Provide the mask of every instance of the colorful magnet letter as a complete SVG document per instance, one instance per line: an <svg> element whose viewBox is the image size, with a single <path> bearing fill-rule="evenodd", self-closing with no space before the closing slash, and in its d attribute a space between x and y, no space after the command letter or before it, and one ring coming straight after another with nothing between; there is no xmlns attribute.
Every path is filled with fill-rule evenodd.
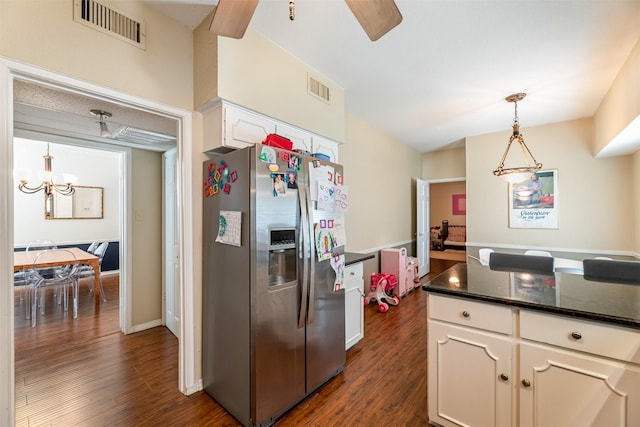
<svg viewBox="0 0 640 427"><path fill-rule="evenodd" d="M238 171L234 170L230 173L230 180L232 183L236 181L237 179L237 172Z"/></svg>
<svg viewBox="0 0 640 427"><path fill-rule="evenodd" d="M230 192L231 187L230 184L226 183L225 182L223 189L223 191L227 194L231 193Z"/></svg>

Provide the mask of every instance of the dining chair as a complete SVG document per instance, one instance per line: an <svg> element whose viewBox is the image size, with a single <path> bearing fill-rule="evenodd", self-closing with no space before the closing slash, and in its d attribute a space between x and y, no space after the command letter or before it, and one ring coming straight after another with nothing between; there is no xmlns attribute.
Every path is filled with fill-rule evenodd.
<svg viewBox="0 0 640 427"><path fill-rule="evenodd" d="M636 261L597 259L583 259L584 276L584 280L640 285L640 262Z"/></svg>
<svg viewBox="0 0 640 427"><path fill-rule="evenodd" d="M491 253L494 252L493 249L487 248L480 248L478 252L479 256L478 257L482 265L488 266L489 264L489 258Z"/></svg>
<svg viewBox="0 0 640 427"><path fill-rule="evenodd" d="M482 265L482 263L481 259L472 255L467 255L467 256L469 260L468 264L473 264Z"/></svg>
<svg viewBox="0 0 640 427"><path fill-rule="evenodd" d="M100 243L100 240L96 240L92 242L87 249L86 252L93 254L94 254L95 251Z"/></svg>
<svg viewBox="0 0 640 427"><path fill-rule="evenodd" d="M28 309L30 292L26 292L30 277L27 270L21 270L14 273L14 287L21 287L20 300L21 304L25 299L25 295L27 300L26 319L29 319L30 315L30 310ZM43 251L54 249L58 249L56 243L50 240L36 240L29 243L25 249L25 252L30 252L38 254Z"/></svg>
<svg viewBox="0 0 640 427"><path fill-rule="evenodd" d="M489 259L489 266L491 270L517 272L523 272L535 274L543 274L552 275L554 271L554 257L504 253L492 252Z"/></svg>
<svg viewBox="0 0 640 427"><path fill-rule="evenodd" d="M523 255L540 256L553 257L553 256L550 252L546 251L536 250L526 250Z"/></svg>
<svg viewBox="0 0 640 427"><path fill-rule="evenodd" d="M99 261L99 269L101 274L101 269L102 262L110 242L102 242L97 247L93 254L98 257ZM84 264L79 267L78 272L78 279L90 277L94 277L95 272L92 266ZM100 291L101 298L103 302L107 301L102 284L101 275L100 273L99 281ZM93 281L89 288L93 291Z"/></svg>
<svg viewBox="0 0 640 427"><path fill-rule="evenodd" d="M75 255L70 251L63 249L54 249L43 251L37 255L34 261L32 269L27 272L30 277L31 299L31 313L32 327L36 326L38 299L38 295L40 295L40 308L41 314L44 314L44 299L47 287L56 287L61 294L64 302L64 310L68 312L68 287L72 287L73 301L73 319L77 318L78 314L78 289L77 272L78 268ZM50 267L52 263L56 263L61 256L70 261L66 265Z"/></svg>

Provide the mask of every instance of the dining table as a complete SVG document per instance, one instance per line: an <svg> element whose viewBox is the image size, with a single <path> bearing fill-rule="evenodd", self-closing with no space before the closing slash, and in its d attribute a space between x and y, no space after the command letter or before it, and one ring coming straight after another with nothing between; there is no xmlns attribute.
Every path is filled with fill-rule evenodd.
<svg viewBox="0 0 640 427"><path fill-rule="evenodd" d="M39 268L61 266L71 264L86 264L91 266L94 271L94 297L96 304L100 304L100 265L98 257L77 247L65 247L56 252L56 257L48 257L48 262L36 265ZM33 268L35 260L38 255L42 251L14 251L14 272ZM69 253L73 254L72 258Z"/></svg>

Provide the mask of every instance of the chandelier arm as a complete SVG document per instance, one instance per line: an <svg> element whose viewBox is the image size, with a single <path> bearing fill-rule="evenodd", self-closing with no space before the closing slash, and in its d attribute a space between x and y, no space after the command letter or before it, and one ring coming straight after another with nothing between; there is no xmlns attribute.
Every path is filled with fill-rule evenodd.
<svg viewBox="0 0 640 427"><path fill-rule="evenodd" d="M524 159L526 164L526 167L530 167L530 163L528 159L527 154L528 149L524 149L526 148L526 146L522 137L520 136L518 136L518 142Z"/></svg>
<svg viewBox="0 0 640 427"><path fill-rule="evenodd" d="M524 141L524 139L521 139L521 144L529 155L533 161L536 168L536 169L540 169L542 166L542 164L537 161L532 153Z"/></svg>
<svg viewBox="0 0 640 427"><path fill-rule="evenodd" d="M504 168L504 163L508 154L510 148L513 141L516 135L512 135L510 138L507 146L497 168L493 171L493 174L497 176L501 175Z"/></svg>
<svg viewBox="0 0 640 427"><path fill-rule="evenodd" d="M60 194L65 195L70 195L74 193L75 189L71 184L67 183L68 184L54 184L50 187Z"/></svg>
<svg viewBox="0 0 640 427"><path fill-rule="evenodd" d="M18 185L19 190L25 193L29 194L33 194L43 189L44 189L44 182L39 185L40 186L34 187L29 187L27 182L23 181Z"/></svg>

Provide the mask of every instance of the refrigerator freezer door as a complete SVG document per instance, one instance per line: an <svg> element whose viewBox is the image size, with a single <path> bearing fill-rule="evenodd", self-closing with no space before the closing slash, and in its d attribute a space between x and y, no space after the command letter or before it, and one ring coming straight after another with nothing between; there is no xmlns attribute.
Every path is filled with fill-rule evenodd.
<svg viewBox="0 0 640 427"><path fill-rule="evenodd" d="M272 230L299 230L300 210L297 188L288 188L284 180L290 165L276 149L276 157L263 155L261 145L253 149L252 160L254 164L255 187L251 193L255 194L254 215L255 220L254 241L256 263L252 275L251 325L252 359L252 388L255 398L253 402L253 419L255 424L261 424L288 409L305 396L305 373L304 369L305 339L305 330L297 328L300 309L300 286L297 273L291 281L269 285L269 259Z"/></svg>

